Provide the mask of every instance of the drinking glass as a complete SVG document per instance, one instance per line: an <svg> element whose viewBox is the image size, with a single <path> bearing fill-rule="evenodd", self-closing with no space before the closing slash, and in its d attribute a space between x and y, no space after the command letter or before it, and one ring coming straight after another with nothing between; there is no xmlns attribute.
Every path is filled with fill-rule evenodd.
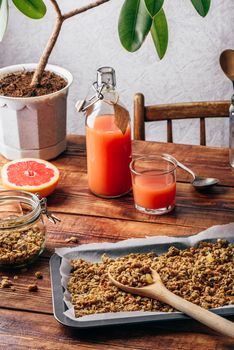
<svg viewBox="0 0 234 350"><path fill-rule="evenodd" d="M133 195L136 209L144 213L156 215L161 215L170 212L175 207L176 185L176 171L177 165L174 159L168 155L155 155L151 156L138 157L132 160L130 167L132 178Z"/></svg>

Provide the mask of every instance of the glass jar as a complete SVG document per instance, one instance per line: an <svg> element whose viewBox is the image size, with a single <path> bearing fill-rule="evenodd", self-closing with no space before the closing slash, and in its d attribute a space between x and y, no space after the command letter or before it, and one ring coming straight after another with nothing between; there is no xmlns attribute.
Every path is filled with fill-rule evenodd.
<svg viewBox="0 0 234 350"><path fill-rule="evenodd" d="M42 213L48 214L46 208L46 199L40 199L37 195L26 192L9 190L10 191L0 191L0 267L10 268L11 267L22 267L34 261L44 250L46 237L46 228L43 220Z"/></svg>
<svg viewBox="0 0 234 350"><path fill-rule="evenodd" d="M97 74L97 82L93 83L96 91L96 96L93 103L86 109L86 135L87 157L88 181L89 189L96 195L107 198L112 198L119 197L129 192L131 188L131 176L129 166L131 159L131 132L129 112L119 103L119 96L115 88L115 72L113 68L109 67L103 67L98 69Z"/></svg>
<svg viewBox="0 0 234 350"><path fill-rule="evenodd" d="M231 101L231 103L229 111L229 160L230 164L234 169L234 96L233 94Z"/></svg>

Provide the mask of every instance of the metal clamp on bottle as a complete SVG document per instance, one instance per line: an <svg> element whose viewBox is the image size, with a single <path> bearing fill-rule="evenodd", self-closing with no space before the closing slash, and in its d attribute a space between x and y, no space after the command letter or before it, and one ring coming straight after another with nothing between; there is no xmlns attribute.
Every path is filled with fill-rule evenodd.
<svg viewBox="0 0 234 350"><path fill-rule="evenodd" d="M80 100L78 100L75 106L78 112L84 112L90 107L100 100L103 100L104 97L102 93L103 88L106 86L106 83L102 83L101 87L100 85L99 87L97 81L92 84L92 88L94 89L95 93L95 94L88 99Z"/></svg>

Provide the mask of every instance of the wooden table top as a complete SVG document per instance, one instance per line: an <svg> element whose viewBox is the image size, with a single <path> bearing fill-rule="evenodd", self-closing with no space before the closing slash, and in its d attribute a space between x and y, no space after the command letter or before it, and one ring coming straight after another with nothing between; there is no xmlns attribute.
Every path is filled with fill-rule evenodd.
<svg viewBox="0 0 234 350"><path fill-rule="evenodd" d="M133 199L131 194L119 199L101 199L91 194L87 187L85 140L84 136L70 136L67 151L53 162L61 170L61 179L58 187L48 200L49 209L62 219L61 223L54 225L48 223L48 233L46 250L34 265L30 266L27 271L15 272L0 272L0 275L6 275L12 277L17 274L19 279L14 280L15 291L5 288L0 290L0 349L63 349L96 350L149 349L166 350L171 349L192 350L230 350L234 348L234 341L216 334L194 321L168 323L97 329L86 331L73 330L62 326L53 318L49 269L49 259L55 247L72 246L64 241L71 236L76 236L80 244L94 242L112 242L129 238L160 235L190 235L195 234L213 225L224 224L234 221L234 171L230 167L228 161L228 149L139 141L133 141L133 155L140 155L166 152L171 154L203 176L215 176L221 180L221 184L206 193L197 192L189 182L192 178L180 169L177 174L177 203L174 211L166 215L156 217L143 214L136 211L133 205ZM30 293L27 286L35 281L35 271L42 271L43 279L37 280L39 291ZM5 163L6 159L0 158L0 166Z"/></svg>

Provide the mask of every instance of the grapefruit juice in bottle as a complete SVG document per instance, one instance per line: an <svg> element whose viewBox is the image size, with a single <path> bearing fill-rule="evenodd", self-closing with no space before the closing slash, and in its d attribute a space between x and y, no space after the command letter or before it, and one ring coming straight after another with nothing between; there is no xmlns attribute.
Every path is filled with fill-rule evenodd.
<svg viewBox="0 0 234 350"><path fill-rule="evenodd" d="M103 67L98 70L97 89L102 90L102 99L97 101L92 107L90 112L86 120L86 140L87 156L88 184L91 191L95 194L102 197L112 198L121 196L127 193L131 188L131 176L129 166L131 159L131 135L129 114L123 106L119 105L118 95L115 89L115 73L113 69L109 67ZM118 108L114 107L118 104Z"/></svg>

